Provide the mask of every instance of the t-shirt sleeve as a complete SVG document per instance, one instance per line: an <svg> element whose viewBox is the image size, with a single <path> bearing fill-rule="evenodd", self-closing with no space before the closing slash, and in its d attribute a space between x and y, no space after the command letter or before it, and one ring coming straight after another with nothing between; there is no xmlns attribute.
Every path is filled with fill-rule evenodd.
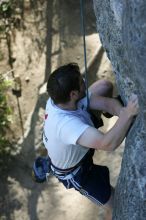
<svg viewBox="0 0 146 220"><path fill-rule="evenodd" d="M84 109L87 109L88 104L87 103L87 96L86 96L80 100L78 104L80 106L84 106ZM92 94L91 91L88 91L88 96L90 101L91 95Z"/></svg>
<svg viewBox="0 0 146 220"><path fill-rule="evenodd" d="M59 138L66 144L71 145L69 144L73 144L75 145L78 139L88 127L91 127L87 124L83 123L80 119L76 118L72 118L70 119L64 123L62 125L59 130L60 130L59 133Z"/></svg>

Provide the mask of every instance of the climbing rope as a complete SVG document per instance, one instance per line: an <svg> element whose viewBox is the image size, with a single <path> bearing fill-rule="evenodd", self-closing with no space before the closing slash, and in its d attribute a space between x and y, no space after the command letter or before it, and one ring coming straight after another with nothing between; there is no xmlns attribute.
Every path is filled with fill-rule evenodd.
<svg viewBox="0 0 146 220"><path fill-rule="evenodd" d="M86 51L86 47L85 32L85 23L84 8L84 0L80 0L80 4L81 18L81 25L83 40L84 57L85 73L85 82L86 88L87 104L87 108L89 108L89 100L88 85L88 80L87 65L87 60Z"/></svg>

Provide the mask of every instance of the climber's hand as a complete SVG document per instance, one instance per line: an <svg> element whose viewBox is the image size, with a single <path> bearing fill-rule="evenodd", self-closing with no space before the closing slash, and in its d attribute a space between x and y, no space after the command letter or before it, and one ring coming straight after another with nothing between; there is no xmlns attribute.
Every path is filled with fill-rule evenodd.
<svg viewBox="0 0 146 220"><path fill-rule="evenodd" d="M132 94L130 98L126 107L125 108L125 114L126 112L129 116L133 116L132 117L137 115L139 111L139 108L138 99L137 95L133 94Z"/></svg>

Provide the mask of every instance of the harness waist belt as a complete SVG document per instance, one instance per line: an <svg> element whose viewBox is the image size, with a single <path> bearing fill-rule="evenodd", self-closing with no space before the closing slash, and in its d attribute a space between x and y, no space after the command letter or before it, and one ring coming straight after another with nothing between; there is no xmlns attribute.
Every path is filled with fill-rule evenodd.
<svg viewBox="0 0 146 220"><path fill-rule="evenodd" d="M90 156L91 155L92 157L94 153L94 149L89 149L89 151L85 154L81 160L82 161L77 162L79 163L77 164L73 167L65 169L63 169L59 168L52 164L52 161L51 164L55 171L56 170L58 172L59 172L63 174L68 174L72 172L82 164L86 158Z"/></svg>
<svg viewBox="0 0 146 220"><path fill-rule="evenodd" d="M53 170L53 175L55 175L57 177L62 180L67 180L73 178L74 174L75 176L79 170L80 170L81 166L79 166L73 171L69 173L63 173L58 171L52 166L51 165L52 172Z"/></svg>

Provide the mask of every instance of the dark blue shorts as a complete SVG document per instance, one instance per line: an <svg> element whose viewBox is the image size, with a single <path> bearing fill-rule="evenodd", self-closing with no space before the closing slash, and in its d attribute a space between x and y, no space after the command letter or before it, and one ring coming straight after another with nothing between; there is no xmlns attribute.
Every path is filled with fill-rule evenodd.
<svg viewBox="0 0 146 220"><path fill-rule="evenodd" d="M85 196L95 203L99 205L103 205L107 203L110 198L111 194L111 187L109 177L109 169L105 166L101 166L93 164L92 155L88 155L85 159L81 166L80 170L71 178L66 180L59 179L60 183L61 181L67 189L73 188L78 191L83 195Z"/></svg>

